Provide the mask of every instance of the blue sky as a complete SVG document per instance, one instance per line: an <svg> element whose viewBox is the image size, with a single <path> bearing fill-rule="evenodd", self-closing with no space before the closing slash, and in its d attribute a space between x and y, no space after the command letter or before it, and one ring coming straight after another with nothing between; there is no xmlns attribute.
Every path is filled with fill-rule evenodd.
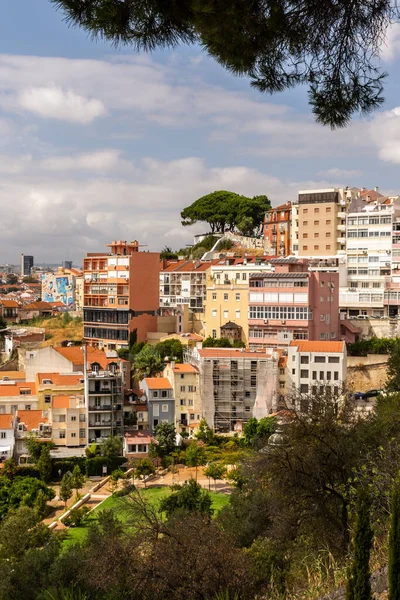
<svg viewBox="0 0 400 600"><path fill-rule="evenodd" d="M69 257L80 265L85 252L99 250L112 239L138 239L150 249L158 249L167 244L177 249L192 241L192 236L204 227L184 228L180 225L179 211L198 197L216 189L228 189L247 195L266 193L274 204L295 198L298 189L347 185L375 187L392 194L399 192L398 169L400 162L400 117L399 86L400 26L391 29L383 55L383 67L389 72L383 109L368 119L354 121L348 129L333 132L314 123L307 104L306 90L301 88L275 96L264 96L250 88L248 80L231 76L194 46L150 55L137 55L128 48L116 50L103 42L94 42L81 30L67 26L48 0L2 0L2 18L0 22L0 201L3 207L0 225L0 262L17 262L20 252L34 255L37 261L57 262Z"/></svg>

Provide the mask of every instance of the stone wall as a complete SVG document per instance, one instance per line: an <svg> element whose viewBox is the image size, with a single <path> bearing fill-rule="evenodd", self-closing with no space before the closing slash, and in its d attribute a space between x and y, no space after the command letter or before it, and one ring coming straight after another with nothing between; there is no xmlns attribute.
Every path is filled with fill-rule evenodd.
<svg viewBox="0 0 400 600"><path fill-rule="evenodd" d="M387 377L387 365L388 355L375 355L371 354L366 357L347 356L347 388L351 391L356 391L365 392L372 389L384 389Z"/></svg>
<svg viewBox="0 0 400 600"><path fill-rule="evenodd" d="M361 330L360 335L360 339L369 339L374 336L380 338L384 337L391 338L400 337L400 319L376 319L371 318L367 319L349 319L350 323Z"/></svg>

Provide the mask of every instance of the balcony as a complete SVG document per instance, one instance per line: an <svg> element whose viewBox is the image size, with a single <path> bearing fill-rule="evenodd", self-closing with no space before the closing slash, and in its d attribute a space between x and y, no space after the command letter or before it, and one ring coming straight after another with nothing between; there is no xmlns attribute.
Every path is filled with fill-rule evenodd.
<svg viewBox="0 0 400 600"><path fill-rule="evenodd" d="M343 219L347 218L346 217L346 212L340 211L337 214L338 218Z"/></svg>
<svg viewBox="0 0 400 600"><path fill-rule="evenodd" d="M107 421L105 420L97 422L89 422L88 427L91 428L111 428L112 424L112 421L110 420Z"/></svg>
<svg viewBox="0 0 400 600"><path fill-rule="evenodd" d="M337 230L340 231L345 232L346 230L346 225L340 224L338 225L337 226Z"/></svg>
<svg viewBox="0 0 400 600"><path fill-rule="evenodd" d="M346 242L346 238L344 237L338 237L337 239L337 243L342 244L340 245L344 245Z"/></svg>
<svg viewBox="0 0 400 600"><path fill-rule="evenodd" d="M113 406L109 405L93 406L89 405L89 412L96 411L100 412L103 411L107 412L111 412Z"/></svg>

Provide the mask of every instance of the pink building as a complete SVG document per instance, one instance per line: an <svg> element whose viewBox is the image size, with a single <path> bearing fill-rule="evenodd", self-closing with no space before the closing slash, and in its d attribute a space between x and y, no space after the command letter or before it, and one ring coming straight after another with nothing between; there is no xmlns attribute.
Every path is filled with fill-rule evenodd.
<svg viewBox="0 0 400 600"><path fill-rule="evenodd" d="M249 287L249 349L287 345L293 340L340 340L339 303L339 274L328 270L309 269L309 260L293 257L272 259L271 263L275 268L275 273L255 273L250 276Z"/></svg>

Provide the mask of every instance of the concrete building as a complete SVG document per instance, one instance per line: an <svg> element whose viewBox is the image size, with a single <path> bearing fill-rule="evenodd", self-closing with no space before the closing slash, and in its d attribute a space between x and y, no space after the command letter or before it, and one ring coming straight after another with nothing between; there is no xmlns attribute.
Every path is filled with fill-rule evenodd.
<svg viewBox="0 0 400 600"><path fill-rule="evenodd" d="M320 270L310 270L308 260L291 257L284 259L272 259L271 263L276 270L272 273L253 273L250 277L249 300L249 345L250 349L286 346L293 340L325 340L340 339L340 329L338 304L339 296L339 276L337 272Z"/></svg>
<svg viewBox="0 0 400 600"><path fill-rule="evenodd" d="M338 395L346 381L347 367L347 360L346 345L344 341L293 341L288 348L287 375L287 387L289 403L292 394L296 397L300 394L308 394L317 393L320 388L323 393L327 386L332 386L333 394Z"/></svg>
<svg viewBox="0 0 400 600"><path fill-rule="evenodd" d="M273 271L269 257L258 257L231 258L226 257L212 265L207 282L207 293L204 305L203 326L202 334L206 337L220 338L226 336L226 325L230 323L230 330L233 331L232 325L236 325L241 330L236 330L235 337L243 341L247 345L249 340L248 335L248 292L250 275L255 272L269 273Z"/></svg>
<svg viewBox="0 0 400 600"><path fill-rule="evenodd" d="M266 253L271 256L288 256L291 252L291 238L292 206L291 201L287 203L273 208L266 212L265 217L263 230L264 236L264 249Z"/></svg>
<svg viewBox="0 0 400 600"><path fill-rule="evenodd" d="M49 417L49 411L33 410L18 410L16 414L15 443L15 455L18 462L22 455L25 455L25 462L28 457L28 451L25 442L27 436L32 435L36 436L39 439L50 440L52 436L52 429Z"/></svg>
<svg viewBox="0 0 400 600"><path fill-rule="evenodd" d="M30 255L27 255L21 254L21 277L27 276L31 276L32 270L34 266L34 257Z"/></svg>
<svg viewBox="0 0 400 600"><path fill-rule="evenodd" d="M65 446L71 448L87 445L87 434L86 421L87 413L83 394L79 396L64 394L66 395L56 395L52 396L50 419L51 425L52 440L56 446Z"/></svg>
<svg viewBox="0 0 400 600"><path fill-rule="evenodd" d="M2 414L0 417L0 463L8 459L13 457L15 442L14 422L15 416L8 414Z"/></svg>
<svg viewBox="0 0 400 600"><path fill-rule="evenodd" d="M0 379L0 414L15 414L17 410L38 410L38 402L37 387L35 382L29 382L6 379Z"/></svg>
<svg viewBox="0 0 400 600"><path fill-rule="evenodd" d="M242 431L243 425L252 417L261 418L267 416L277 408L279 400L278 384L279 370L279 354L271 349L261 352L252 352L241 349L211 348L196 349L187 353L186 362L190 362L198 369L199 373L203 415L210 427L214 428L218 431Z"/></svg>
<svg viewBox="0 0 400 600"><path fill-rule="evenodd" d="M164 375L171 383L175 400L175 426L177 431L192 433L198 426L202 417L202 400L200 392L199 370L191 364L178 364L171 360L164 370Z"/></svg>
<svg viewBox="0 0 400 600"><path fill-rule="evenodd" d="M143 391L143 395L148 407L149 430L153 434L158 424L165 422L175 425L175 400L173 396L173 388L171 382L165 377L154 377L152 378L146 378L141 381L140 386Z"/></svg>
<svg viewBox="0 0 400 600"><path fill-rule="evenodd" d="M139 242L114 241L110 245L110 253L88 253L84 261L84 336L89 345L110 350L128 347L130 334L134 333L137 341L146 341L148 331L157 331L157 312L159 308L159 273L160 269L159 254L150 252L139 252Z"/></svg>
<svg viewBox="0 0 400 600"><path fill-rule="evenodd" d="M334 256L346 253L346 213L351 200L359 194L358 188L330 188L315 190L303 190L298 192L298 208L295 229L299 240L292 240L292 244L298 245L298 255L305 257L315 257Z"/></svg>
<svg viewBox="0 0 400 600"><path fill-rule="evenodd" d="M203 312L203 304L206 298L207 276L209 270L213 262L202 262L199 260L181 260L179 261L163 261L163 265L160 273L160 308L165 309L177 308L183 305L187 305L192 311L199 312Z"/></svg>
<svg viewBox="0 0 400 600"><path fill-rule="evenodd" d="M70 309L76 309L76 281L77 277L83 277L82 273L75 269L68 269L61 267L59 267L56 272L49 272L41 274L41 296L42 300L51 304L56 302L60 302L66 307Z"/></svg>
<svg viewBox="0 0 400 600"><path fill-rule="evenodd" d="M84 373L54 373L38 373L36 377L36 385L38 400L38 410L47 410L53 407L53 400L55 397L62 398L77 398L84 403Z"/></svg>
<svg viewBox="0 0 400 600"><path fill-rule="evenodd" d="M124 435L124 440L123 453L125 457L129 460L138 460L144 458L148 456L149 448L152 443L156 443L155 439L148 432L142 431L134 431L130 432L126 432Z"/></svg>
<svg viewBox="0 0 400 600"><path fill-rule="evenodd" d="M123 406L124 402L123 383L122 376L117 373L113 373L109 371L95 371L87 374L88 379L86 392L87 396L85 404L87 408L87 436L89 443L95 442L99 443L103 439L112 436L123 436Z"/></svg>

